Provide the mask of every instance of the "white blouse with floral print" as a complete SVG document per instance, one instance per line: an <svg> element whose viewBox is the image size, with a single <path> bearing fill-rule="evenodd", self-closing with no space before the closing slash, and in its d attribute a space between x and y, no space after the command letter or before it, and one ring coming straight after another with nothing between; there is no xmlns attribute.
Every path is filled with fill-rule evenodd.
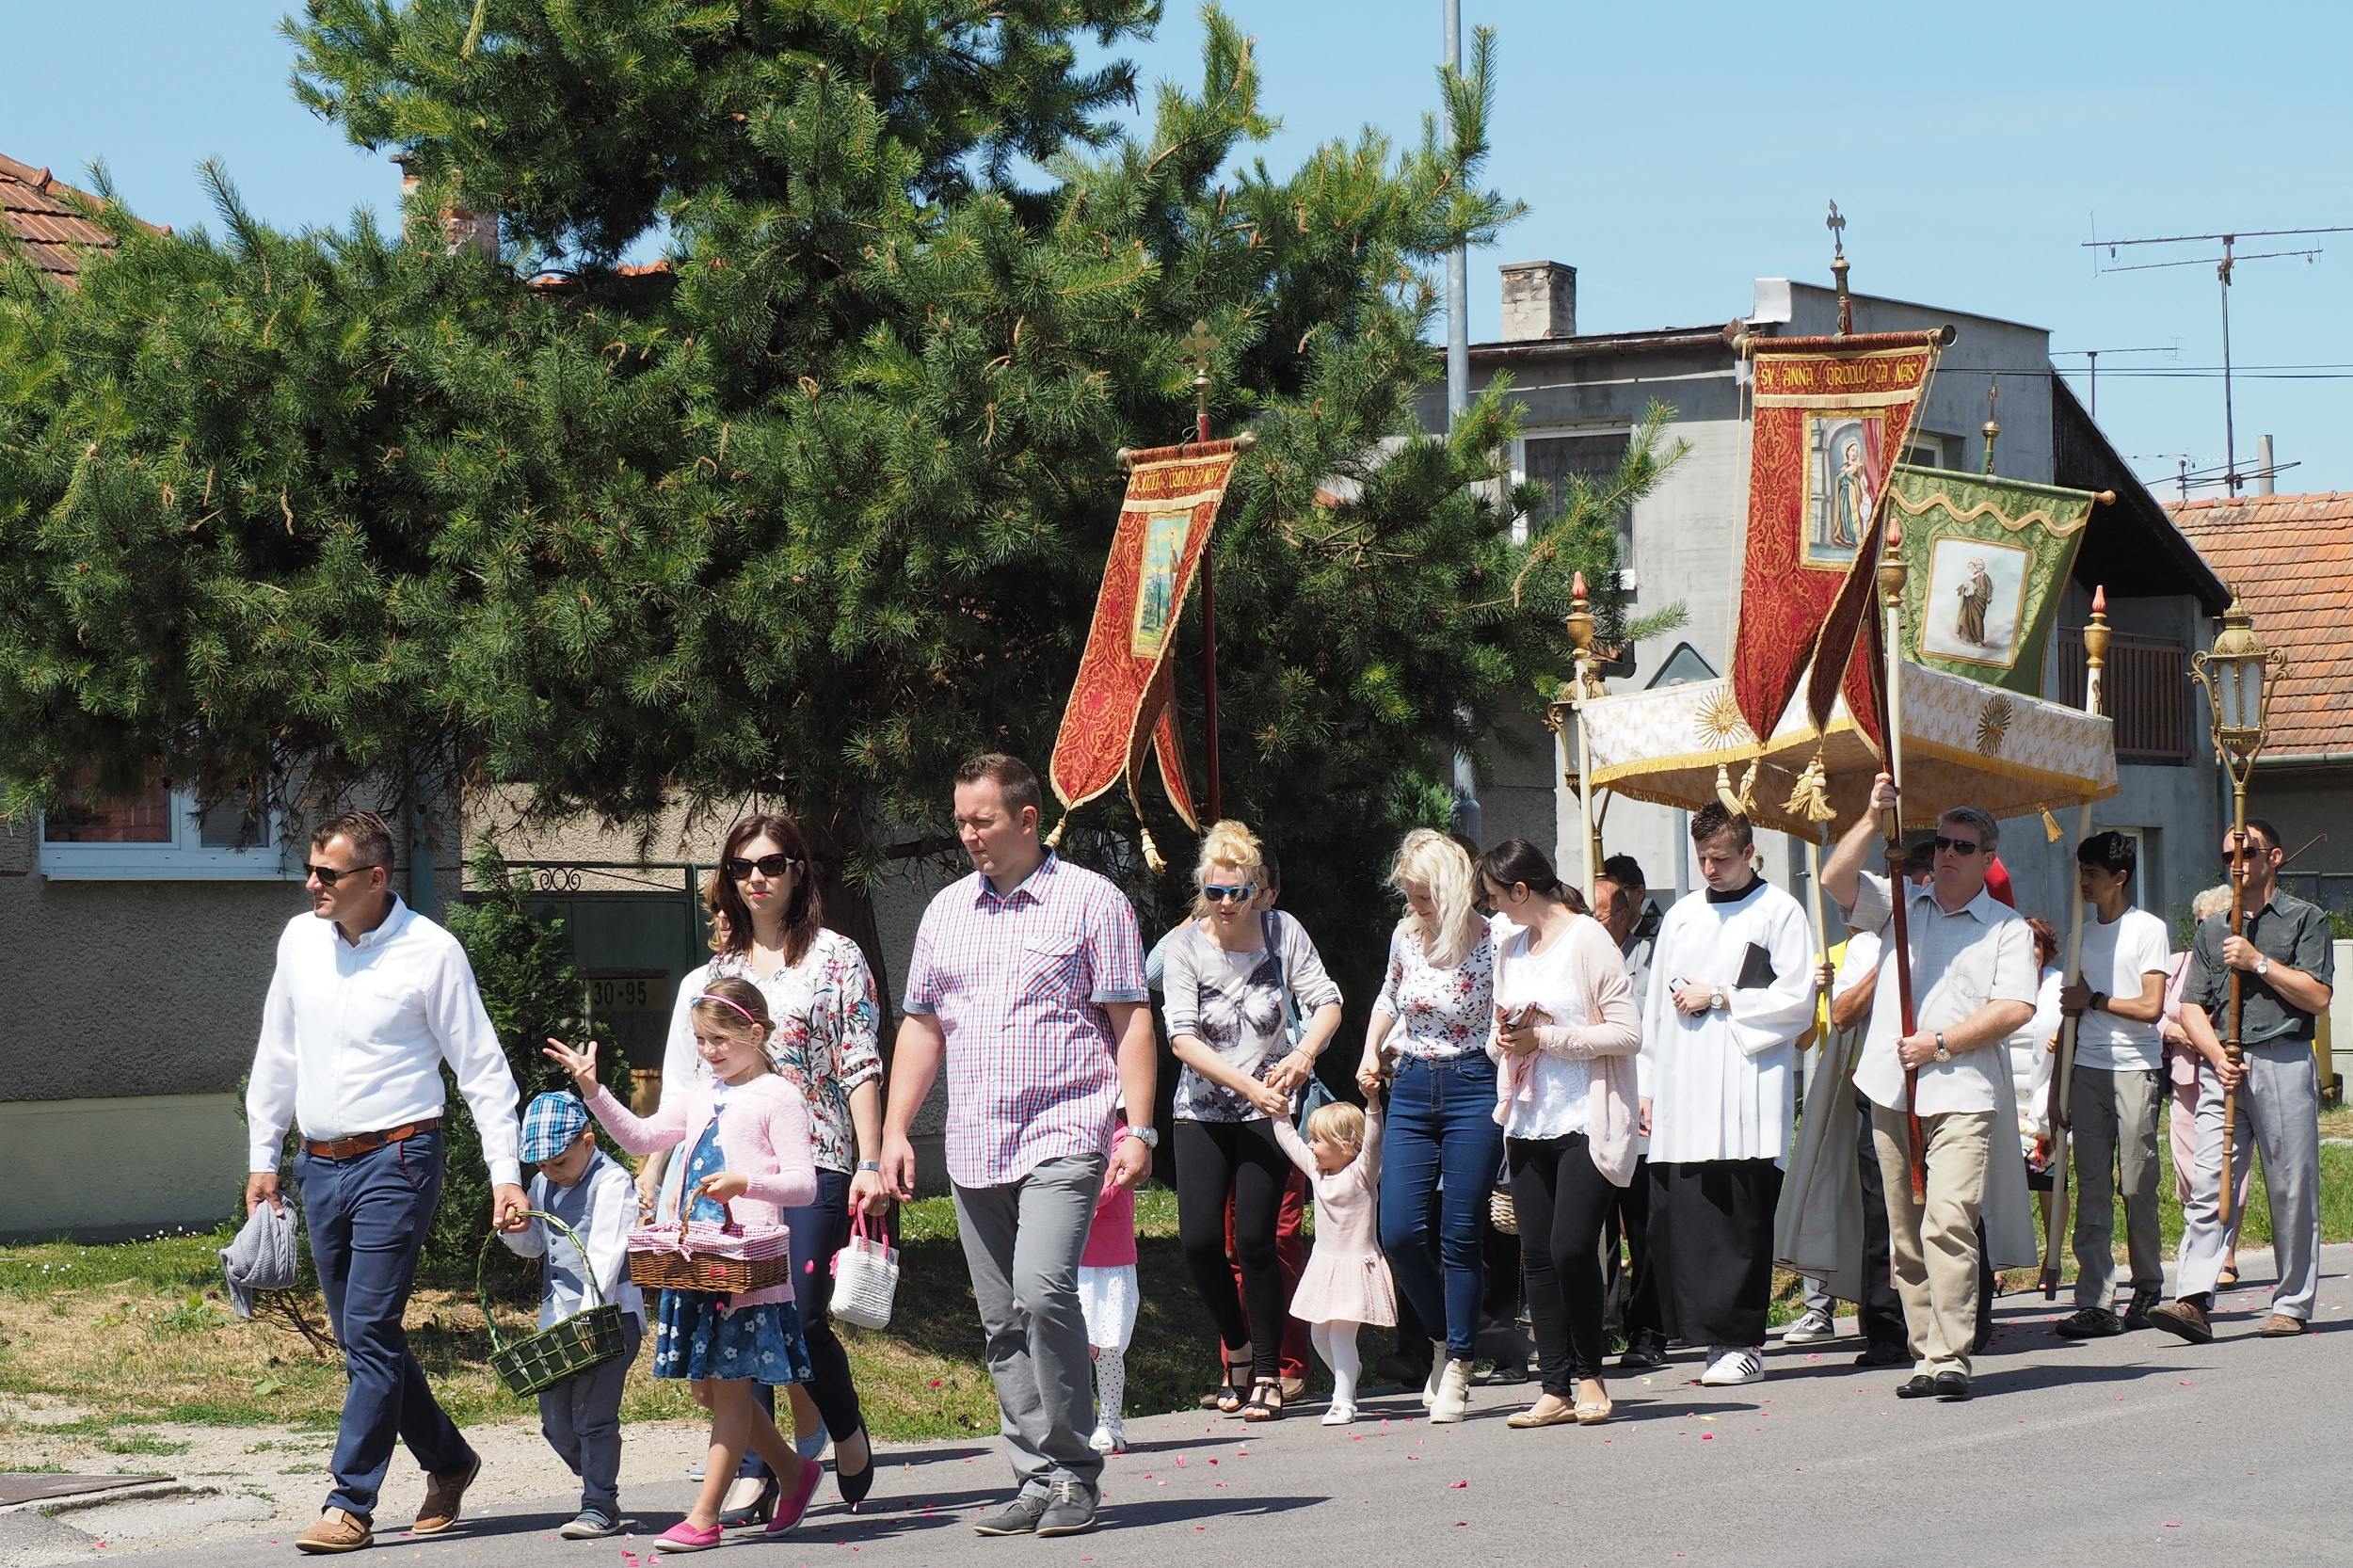
<svg viewBox="0 0 2353 1568"><path fill-rule="evenodd" d="M1419 939L1401 922L1391 936L1385 983L1372 1009L1398 1020L1385 1041L1386 1048L1406 1056L1433 1059L1451 1058L1486 1048L1493 1027L1494 943L1483 921L1476 944L1460 963L1448 968L1432 965Z"/></svg>
<svg viewBox="0 0 2353 1568"><path fill-rule="evenodd" d="M883 1075L878 1043L879 1004L871 971L856 942L840 933L821 928L797 964L757 973L748 952L722 953L686 981L697 994L709 982L729 977L747 980L760 989L777 1024L766 1048L773 1069L803 1093L808 1109L814 1162L821 1169L848 1174L856 1166L857 1147L849 1105L850 1091ZM689 996L682 994L665 1060L665 1084L670 1072L708 1072L696 1052L687 1020Z"/></svg>

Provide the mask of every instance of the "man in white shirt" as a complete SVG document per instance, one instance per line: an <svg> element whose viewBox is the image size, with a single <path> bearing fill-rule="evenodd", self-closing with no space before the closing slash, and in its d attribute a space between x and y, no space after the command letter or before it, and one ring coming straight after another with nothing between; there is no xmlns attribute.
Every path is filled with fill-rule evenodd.
<svg viewBox="0 0 2353 1568"><path fill-rule="evenodd" d="M2159 917L2130 905L2137 854L2130 837L2109 830L2082 840L2075 855L2080 893L2096 918L2083 923L2079 968L2059 992L2062 1015L2078 1019L2068 1104L2076 1190L2072 1242L2078 1269L2074 1312L2056 1325L2055 1333L2069 1339L2107 1336L2152 1325L2148 1314L2162 1300L2162 1243L2159 1224L2158 1128L2165 1102L2163 1047L2158 1027L2170 969L2169 934ZM2121 1169L2132 1293L2121 1319L2110 1306L2116 1271L2112 1253L2115 1204Z"/></svg>
<svg viewBox="0 0 2353 1568"><path fill-rule="evenodd" d="M1932 875L1928 885L1903 889L1914 1017L1912 1032L1903 1032L1897 955L1892 949L1881 964L1879 984L1854 1083L1873 1104L1873 1130L1888 1207L1894 1275L1904 1305L1915 1372L1898 1390L1899 1397L1967 1400L1980 1288L1979 1218L1984 1209L1990 1154L1998 1147L2014 1163L2015 1108L2005 1042L2032 1017L2038 983L2031 935L2022 919L1986 891L1986 874L1999 833L1987 813L1964 806L1944 813L1936 829ZM1858 930L1894 932L1888 880L1862 870L1866 856L1881 843L1878 815L1896 808L1896 786L1884 773L1876 779L1868 810L1846 834L1822 872L1823 887ZM1907 1107L1907 1072L1917 1074L1916 1102L1927 1174L1925 1197L1913 1195Z"/></svg>
<svg viewBox="0 0 2353 1568"><path fill-rule="evenodd" d="M1703 1384L1731 1387L1763 1376L1761 1353L1771 1293L1774 1220L1795 1113L1797 1039L1812 1023L1817 976L1808 921L1794 898L1757 876L1749 822L1712 803L1694 815L1690 828L1705 896L1681 899L1665 914L1654 952L1638 1069L1650 1129L1651 1243L1659 1261L1670 1332L1710 1350Z"/></svg>
<svg viewBox="0 0 2353 1568"><path fill-rule="evenodd" d="M304 1138L295 1165L312 1252L349 1382L331 1468L336 1482L320 1519L295 1542L304 1553L341 1553L371 1544L373 1512L396 1441L406 1445L428 1475L427 1492L412 1532L436 1534L453 1526L481 1461L437 1402L406 1340L402 1320L443 1176L441 1065L449 1064L472 1112L494 1189L494 1223L508 1231L528 1224L519 1160L518 1091L461 947L444 929L408 908L390 888L391 831L374 812L346 812L313 833L306 885L313 905L282 932L247 1095L249 1153L246 1212L266 1201L282 1208L278 1169L281 1143L291 1122Z"/></svg>

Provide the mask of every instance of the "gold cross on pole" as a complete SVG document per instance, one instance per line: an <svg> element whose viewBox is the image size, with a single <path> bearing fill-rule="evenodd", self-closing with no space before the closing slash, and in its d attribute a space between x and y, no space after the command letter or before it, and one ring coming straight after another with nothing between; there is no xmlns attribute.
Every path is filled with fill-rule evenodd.
<svg viewBox="0 0 2353 1568"><path fill-rule="evenodd" d="M1829 204L1829 215L1826 220L1826 227L1833 233L1835 256L1843 257L1843 232L1847 225L1847 220L1839 212L1833 199Z"/></svg>
<svg viewBox="0 0 2353 1568"><path fill-rule="evenodd" d="M1210 332L1205 320L1197 320L1180 345L1183 350L1182 361L1194 369L1193 383L1196 396L1195 440L1206 443L1209 438L1208 394L1210 383L1209 369L1212 355L1222 340Z"/></svg>

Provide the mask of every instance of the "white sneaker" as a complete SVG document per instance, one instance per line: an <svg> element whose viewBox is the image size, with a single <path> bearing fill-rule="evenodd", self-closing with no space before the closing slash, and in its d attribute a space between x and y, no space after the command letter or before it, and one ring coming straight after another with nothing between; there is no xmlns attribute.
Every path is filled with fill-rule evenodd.
<svg viewBox="0 0 2353 1568"><path fill-rule="evenodd" d="M1735 1386L1761 1381L1764 1369L1760 1354L1755 1349L1717 1347L1713 1352L1710 1363L1699 1381L1704 1386Z"/></svg>
<svg viewBox="0 0 2353 1568"><path fill-rule="evenodd" d="M1784 1344L1803 1345L1824 1342L1836 1337L1835 1324L1830 1314L1819 1309L1809 1309L1786 1326L1782 1336Z"/></svg>
<svg viewBox="0 0 2353 1568"><path fill-rule="evenodd" d="M1124 1433L1107 1422L1098 1425L1090 1437L1089 1446L1093 1451L1106 1455L1125 1450Z"/></svg>
<svg viewBox="0 0 2353 1568"><path fill-rule="evenodd" d="M1321 1424L1326 1426L1340 1426L1353 1423L1357 1418L1357 1408L1352 1403L1336 1402L1331 1404L1321 1419Z"/></svg>

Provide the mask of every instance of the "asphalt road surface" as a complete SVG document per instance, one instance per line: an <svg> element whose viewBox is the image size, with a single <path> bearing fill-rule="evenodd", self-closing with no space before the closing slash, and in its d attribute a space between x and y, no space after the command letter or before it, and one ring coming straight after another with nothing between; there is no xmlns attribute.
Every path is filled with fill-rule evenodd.
<svg viewBox="0 0 2353 1568"><path fill-rule="evenodd" d="M790 1538L732 1542L709 1561L897 1567L971 1563L1160 1568L1324 1565L1792 1564L1793 1568L2240 1563L2268 1568L2353 1563L2345 1389L2353 1386L2353 1247L2329 1247L2315 1330L2296 1340L2255 1339L2269 1287L2267 1259L2249 1255L2251 1285L2223 1298L2214 1345L2194 1348L2153 1331L2077 1346L2048 1332L2068 1303L2008 1297L1972 1402L1897 1401L1898 1373L1852 1368L1855 1341L1769 1351L1767 1379L1742 1389L1701 1389L1694 1352L1648 1377L1612 1380L1618 1417L1602 1427L1509 1431L1502 1420L1534 1387L1477 1389L1471 1420L1433 1428L1413 1398L1372 1399L1355 1427L1322 1429L1315 1405L1257 1429L1205 1414L1130 1421L1132 1450L1108 1465L1102 1527L1090 1535L1051 1541L976 1538L968 1519L1010 1494L1009 1471L993 1442L892 1448L864 1514L844 1513L828 1479L810 1515ZM680 1516L689 1489L685 1480L627 1494L635 1537L568 1544L552 1532L571 1512L571 1493L474 1519L438 1540L390 1533L359 1560L450 1568L550 1564L648 1568L654 1535ZM213 1568L298 1560L289 1539L275 1533L246 1544L136 1553L139 1568Z"/></svg>

